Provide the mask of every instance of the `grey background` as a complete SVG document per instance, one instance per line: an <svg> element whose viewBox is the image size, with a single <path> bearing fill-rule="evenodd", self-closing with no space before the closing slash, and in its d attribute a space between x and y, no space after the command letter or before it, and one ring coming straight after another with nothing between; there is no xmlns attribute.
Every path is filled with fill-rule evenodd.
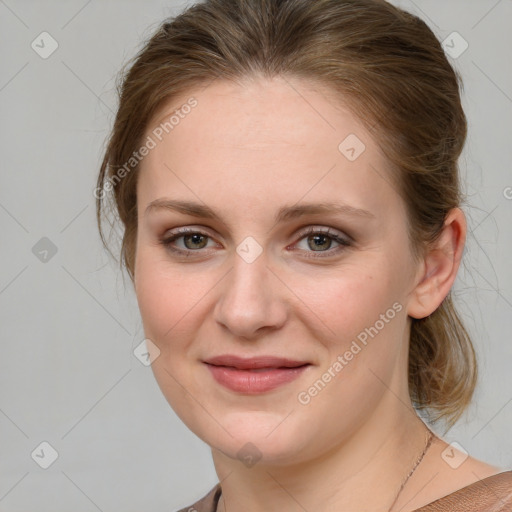
<svg viewBox="0 0 512 512"><path fill-rule="evenodd" d="M115 74L163 18L180 11L184 5L169 1L46 1L0 0L0 33L2 52L0 71L1 166L0 221L2 264L0 268L0 324L2 329L0 367L0 511L170 511L191 504L217 482L208 446L185 428L161 395L151 370L134 357L133 350L144 337L130 280L123 280L117 266L101 247L95 224L93 191L105 139L113 120L116 101L114 86ZM472 455L509 470L512 466L512 339L512 273L510 262L512 195L511 150L512 76L510 69L512 2L508 0L414 1L396 2L426 20L441 40L457 30L470 45L466 51L452 62L465 79L464 105L469 119L469 137L461 164L469 203L466 210L470 229L464 262L455 287L456 295L476 345L482 373L474 405L444 439L458 442ZM58 459L47 469L42 469L30 455L45 440L58 451ZM60 47L45 60L30 47L42 31L48 31ZM46 236L58 250L41 261L34 253L44 245Z"/></svg>

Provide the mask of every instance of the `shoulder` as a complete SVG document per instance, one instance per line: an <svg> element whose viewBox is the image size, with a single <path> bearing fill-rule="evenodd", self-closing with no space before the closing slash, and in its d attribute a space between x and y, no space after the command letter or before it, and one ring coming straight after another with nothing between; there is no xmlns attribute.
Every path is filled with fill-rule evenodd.
<svg viewBox="0 0 512 512"><path fill-rule="evenodd" d="M187 507L181 509L176 512L216 512L217 504L220 497L221 492L220 483L218 483L202 498L193 504Z"/></svg>
<svg viewBox="0 0 512 512"><path fill-rule="evenodd" d="M455 512L499 512L512 511L512 471L493 466L459 451L453 446L438 438L431 451L429 459L425 467L421 469L416 485L415 495L411 497L411 501L409 511L420 512L440 512L444 511Z"/></svg>
<svg viewBox="0 0 512 512"><path fill-rule="evenodd" d="M418 509L414 512L508 512L512 510L512 471L505 471L479 480L432 502L425 506Z"/></svg>

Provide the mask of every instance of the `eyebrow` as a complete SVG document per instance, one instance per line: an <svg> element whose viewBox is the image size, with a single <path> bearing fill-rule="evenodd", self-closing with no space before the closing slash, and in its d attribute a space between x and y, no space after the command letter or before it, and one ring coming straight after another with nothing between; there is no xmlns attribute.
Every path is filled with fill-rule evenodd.
<svg viewBox="0 0 512 512"><path fill-rule="evenodd" d="M358 208L345 204L341 204L329 202L322 202L320 203L313 203L297 204L280 208L275 217L274 221L277 223L295 219L305 215L326 214L330 214L334 213L339 214L370 219L376 217L374 214L366 210ZM200 218L204 218L222 220L211 208L206 205L190 201L173 200L161 198L153 201L147 206L144 215L146 215L153 211L164 209L178 212L184 214Z"/></svg>

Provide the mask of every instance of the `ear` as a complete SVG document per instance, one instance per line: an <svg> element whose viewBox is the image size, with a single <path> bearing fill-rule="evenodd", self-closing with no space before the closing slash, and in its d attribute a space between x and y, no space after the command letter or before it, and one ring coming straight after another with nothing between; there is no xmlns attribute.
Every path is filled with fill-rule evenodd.
<svg viewBox="0 0 512 512"><path fill-rule="evenodd" d="M442 231L434 245L427 251L419 271L419 280L411 293L408 308L408 315L418 319L427 317L437 309L449 292L456 278L463 253L466 236L467 226L465 216L460 208L453 208L449 212L445 220Z"/></svg>

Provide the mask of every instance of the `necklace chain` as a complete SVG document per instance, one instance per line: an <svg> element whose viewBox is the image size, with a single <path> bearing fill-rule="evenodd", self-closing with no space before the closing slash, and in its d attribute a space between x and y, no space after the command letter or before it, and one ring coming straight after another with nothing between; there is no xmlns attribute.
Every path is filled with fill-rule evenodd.
<svg viewBox="0 0 512 512"><path fill-rule="evenodd" d="M402 491L409 479L417 468L423 459L431 444L435 436L435 435L427 426L428 434L427 441L423 451L416 461L412 468L408 474L405 478L393 502L387 512L391 512L399 497Z"/></svg>
<svg viewBox="0 0 512 512"><path fill-rule="evenodd" d="M401 485L401 486L396 495L394 500L389 509L388 512L391 512L397 501L406 484L419 465L423 459L431 444L435 436L435 435L427 426L428 434L427 441L425 446L421 454L415 462L415 463ZM220 500L217 504L217 510L220 510ZM220 499L223 498L222 495Z"/></svg>

